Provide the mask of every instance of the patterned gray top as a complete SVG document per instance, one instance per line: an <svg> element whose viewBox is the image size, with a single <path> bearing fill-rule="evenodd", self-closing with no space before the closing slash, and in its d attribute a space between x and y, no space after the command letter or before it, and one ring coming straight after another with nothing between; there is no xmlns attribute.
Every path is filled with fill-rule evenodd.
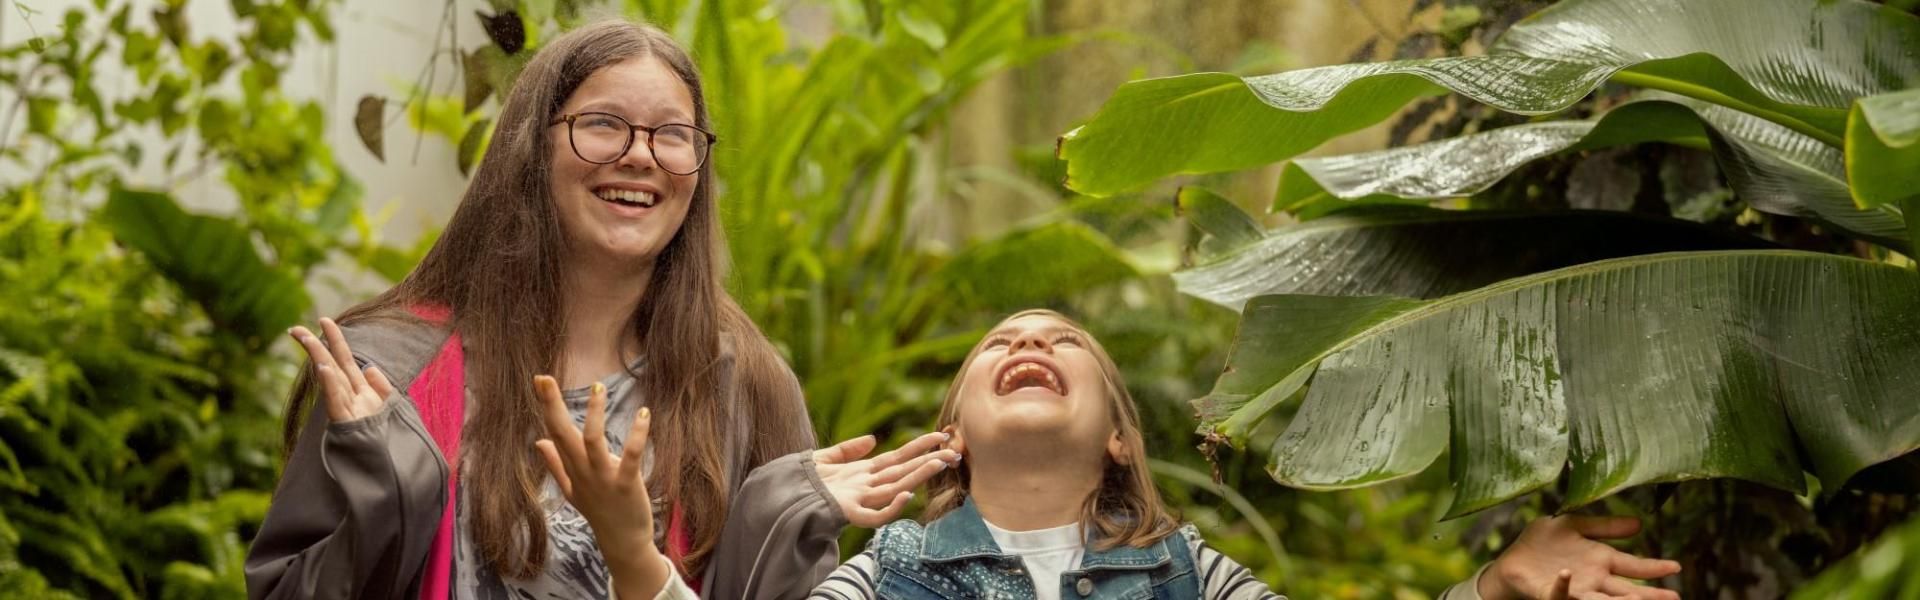
<svg viewBox="0 0 1920 600"><path fill-rule="evenodd" d="M454 597L465 600L562 600L611 598L611 575L585 518L566 501L557 484L549 476L544 487L542 502L547 521L550 547L548 562L541 575L529 580L505 578L486 565L469 533L468 495L461 494L457 515ZM610 449L619 454L637 411L645 403L637 392L635 379L630 373L622 372L603 379L610 403L606 431ZM583 387L564 391L563 396L576 427L583 427L590 389ZM649 449L642 470L651 476L652 453ZM661 504L655 503L655 523L664 523ZM665 527L656 527L656 544L664 534ZM636 373L641 367L641 361L637 361L628 368Z"/></svg>

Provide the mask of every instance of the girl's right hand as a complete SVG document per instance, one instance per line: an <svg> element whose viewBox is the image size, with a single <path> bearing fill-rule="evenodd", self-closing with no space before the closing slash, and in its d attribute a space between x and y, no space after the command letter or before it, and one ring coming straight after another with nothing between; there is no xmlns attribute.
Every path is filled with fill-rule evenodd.
<svg viewBox="0 0 1920 600"><path fill-rule="evenodd" d="M871 435L861 436L815 452L813 456L817 473L833 498L852 525L867 528L877 528L897 518L913 495L910 491L960 459L960 455L953 450L940 448L952 437L943 432L930 432L910 441L896 449L871 458L864 458L877 446L877 439Z"/></svg>
<svg viewBox="0 0 1920 600"><path fill-rule="evenodd" d="M314 379L319 383L329 419L336 423L351 421L373 415L380 411L386 399L393 391L393 386L377 367L370 366L363 370L358 368L347 342L336 323L323 317L320 322L327 339L324 343L305 327L296 326L289 330L290 336L305 349L315 370Z"/></svg>

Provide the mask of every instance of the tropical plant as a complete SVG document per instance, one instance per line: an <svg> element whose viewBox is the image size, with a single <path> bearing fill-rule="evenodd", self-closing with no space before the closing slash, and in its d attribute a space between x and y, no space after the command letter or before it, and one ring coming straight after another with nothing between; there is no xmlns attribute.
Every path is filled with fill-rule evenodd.
<svg viewBox="0 0 1920 600"><path fill-rule="evenodd" d="M1562 509L1576 508L1637 485L1726 476L1808 494L1808 472L1823 498L1910 471L1920 440L1920 280L1906 254L1920 241L1900 207L1912 200L1920 74L1920 17L1863 2L1766 1L1568 0L1509 28L1485 54L1314 68L1253 77L1199 73L1123 85L1089 122L1061 137L1070 188L1095 196L1131 190L1171 174L1231 171L1287 160L1273 207L1313 220L1269 230L1218 196L1185 189L1179 202L1206 237L1191 268L1174 275L1182 290L1243 313L1232 355L1210 394L1195 402L1203 432L1221 441L1263 449L1275 481L1310 489L1352 488L1412 476L1446 455L1452 496L1448 517L1470 513L1557 483L1565 486ZM1665 215L1556 210L1443 211L1414 206L1442 200L1472 208L1506 208L1503 177L1554 156L1647 142L1711 151L1737 203L1753 210L1809 222L1822 232L1875 245L1846 246L1853 256L1785 249L1761 239L1698 226ZM1295 158L1330 138L1380 122L1412 101L1451 92L1502 111L1541 116L1563 112L1596 90L1638 89L1623 102L1604 97L1595 118L1531 122L1349 157Z"/></svg>
<svg viewBox="0 0 1920 600"><path fill-rule="evenodd" d="M284 328L305 317L312 306L303 282L315 266L336 255L374 263L407 263L409 253L372 244L358 185L331 160L320 104L286 97L278 88L297 43L331 41L330 2L235 1L236 34L207 36L191 30L186 5L96 1L50 15L10 2L30 37L0 48L0 85L13 100L0 118L0 164L9 176L0 193L0 372L0 540L0 590L10 597L204 598L240 596L247 533L262 519L278 471L276 423L293 361L272 351ZM174 201L185 190L215 190L214 196ZM215 215L189 212L223 204L234 207Z"/></svg>

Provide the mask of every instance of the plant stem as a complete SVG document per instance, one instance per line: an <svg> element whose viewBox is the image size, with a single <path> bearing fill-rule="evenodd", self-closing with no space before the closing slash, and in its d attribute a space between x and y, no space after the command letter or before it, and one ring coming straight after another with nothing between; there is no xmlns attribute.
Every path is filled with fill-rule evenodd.
<svg viewBox="0 0 1920 600"><path fill-rule="evenodd" d="M1671 92L1676 94L1717 104L1745 112L1783 126L1836 148L1844 148L1841 137L1790 115L1764 108L1701 85L1625 70L1612 74L1611 80L1620 83Z"/></svg>

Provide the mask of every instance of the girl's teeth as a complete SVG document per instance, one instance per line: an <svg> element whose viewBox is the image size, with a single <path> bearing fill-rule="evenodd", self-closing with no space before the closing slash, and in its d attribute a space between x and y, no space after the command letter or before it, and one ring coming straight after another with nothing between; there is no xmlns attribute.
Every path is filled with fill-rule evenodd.
<svg viewBox="0 0 1920 600"><path fill-rule="evenodd" d="M634 190L606 190L597 194L600 199L631 204L637 204L647 208L655 205L655 198L653 194Z"/></svg>

